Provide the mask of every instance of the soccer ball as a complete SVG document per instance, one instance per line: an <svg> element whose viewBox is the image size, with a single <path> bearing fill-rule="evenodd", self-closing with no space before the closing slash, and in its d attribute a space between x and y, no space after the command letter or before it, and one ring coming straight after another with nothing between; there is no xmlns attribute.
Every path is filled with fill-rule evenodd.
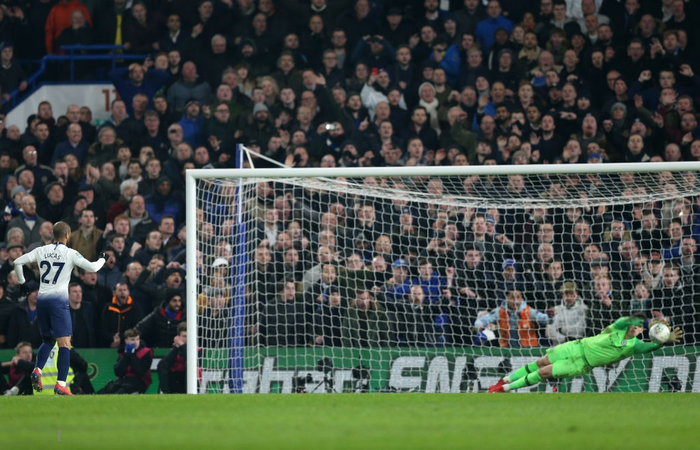
<svg viewBox="0 0 700 450"><path fill-rule="evenodd" d="M657 323L651 327L649 331L649 335L652 341L659 344L663 344L667 342L670 336L670 330L668 326L662 323Z"/></svg>

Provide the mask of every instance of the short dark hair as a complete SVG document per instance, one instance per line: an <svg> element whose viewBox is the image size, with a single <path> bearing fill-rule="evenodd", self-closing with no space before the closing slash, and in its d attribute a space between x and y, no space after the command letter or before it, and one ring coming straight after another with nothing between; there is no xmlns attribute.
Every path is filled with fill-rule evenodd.
<svg viewBox="0 0 700 450"><path fill-rule="evenodd" d="M139 330L134 328L130 328L124 332L124 337L127 338L132 338L139 337L141 334Z"/></svg>

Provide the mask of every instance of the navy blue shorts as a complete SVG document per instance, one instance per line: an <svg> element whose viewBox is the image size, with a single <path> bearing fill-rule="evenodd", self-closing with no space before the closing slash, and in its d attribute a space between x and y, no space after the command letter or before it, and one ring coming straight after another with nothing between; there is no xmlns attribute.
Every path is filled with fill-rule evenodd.
<svg viewBox="0 0 700 450"><path fill-rule="evenodd" d="M72 336L72 324L68 300L59 298L39 298L37 302L37 318L41 335L46 338L51 337L55 338Z"/></svg>

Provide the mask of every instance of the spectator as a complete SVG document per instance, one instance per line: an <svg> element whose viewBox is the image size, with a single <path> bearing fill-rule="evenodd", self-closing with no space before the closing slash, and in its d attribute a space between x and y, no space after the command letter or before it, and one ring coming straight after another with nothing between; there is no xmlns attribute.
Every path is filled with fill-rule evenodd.
<svg viewBox="0 0 700 450"><path fill-rule="evenodd" d="M130 328L124 332L125 342L124 349L119 351L119 355L114 370L117 380L109 381L97 394L132 394L137 393L144 394L152 382L151 375L151 366L153 358L153 349L140 345L140 334L138 330Z"/></svg>
<svg viewBox="0 0 700 450"><path fill-rule="evenodd" d="M202 104L207 103L211 94L211 87L204 81L198 82L197 68L194 62L189 61L184 63L182 70L182 80L174 83L168 90L167 102L177 111L183 111L188 101L193 99Z"/></svg>
<svg viewBox="0 0 700 450"><path fill-rule="evenodd" d="M513 28L513 23L508 19L502 16L502 8L499 0L490 0L486 10L488 17L477 24L476 31L477 40L481 43L483 51L489 51L493 45L495 32L497 28L504 28L507 32L509 36Z"/></svg>
<svg viewBox="0 0 700 450"><path fill-rule="evenodd" d="M125 332L136 326L144 317L143 311L139 305L134 303L133 299L131 298L129 289L125 282L120 282L115 286L114 295L110 304L105 305L102 313L101 320L100 340L102 347L119 348L126 337ZM136 342L132 339L131 343Z"/></svg>
<svg viewBox="0 0 700 450"><path fill-rule="evenodd" d="M519 348L530 347L536 347L540 346L537 330L539 326L546 326L552 322L548 315L533 309L526 304L520 291L514 290L507 293L505 302L500 306L476 320L475 327L479 332L489 325L494 323L498 324L499 343L501 347Z"/></svg>
<svg viewBox="0 0 700 450"><path fill-rule="evenodd" d="M103 230L95 228L95 214L93 210L85 208L81 211L79 221L81 226L72 234L67 246L77 251L89 260L95 260L97 256L97 243L103 234Z"/></svg>
<svg viewBox="0 0 700 450"><path fill-rule="evenodd" d="M562 284L560 290L562 301L560 305L554 307L554 314L552 323L547 326L547 334L550 340L550 345L554 346L569 341L584 338L586 333L586 322L588 311L588 307L577 294L576 283L569 281Z"/></svg>
<svg viewBox="0 0 700 450"><path fill-rule="evenodd" d="M97 337L95 331L96 317L94 304L89 302L83 302L83 290L80 284L74 282L69 284L69 296L68 300L71 316L72 329L71 342L74 347L82 349L98 347Z"/></svg>
<svg viewBox="0 0 700 450"><path fill-rule="evenodd" d="M55 165L56 161L62 158L65 158L69 154L74 155L82 166L85 159L89 145L89 143L83 139L82 129L80 125L76 124L70 124L66 132L67 140L61 142L57 145L51 160L51 166Z"/></svg>
<svg viewBox="0 0 700 450"><path fill-rule="evenodd" d="M51 10L45 24L46 53L51 54L63 54L63 52L55 46L55 40L59 37L63 30L71 26L71 19L73 11L78 10L82 11L85 19L92 26L92 22L89 10L77 0L60 0Z"/></svg>
<svg viewBox="0 0 700 450"><path fill-rule="evenodd" d="M153 346L152 348L166 348L170 346L174 339L178 334L178 326L185 321L185 311L182 309L184 305L180 290L169 290L165 296L165 300L161 306L155 309L141 321L136 325L136 329L140 331L143 335L145 342Z"/></svg>
<svg viewBox="0 0 700 450"><path fill-rule="evenodd" d="M17 304L11 314L9 320L6 342L7 347L13 348L23 341L30 342L33 347L37 347L41 345L42 339L37 319L37 299L39 287L37 281L27 281L27 289L28 293L25 299Z"/></svg>
<svg viewBox="0 0 700 450"><path fill-rule="evenodd" d="M304 346L311 343L308 316L308 312L302 303L296 301L295 283L291 280L286 280L278 283L276 299L265 306L260 326L260 340L262 345L270 347Z"/></svg>
<svg viewBox="0 0 700 450"><path fill-rule="evenodd" d="M37 205L35 197L31 195L27 195L22 198L21 205L22 211L21 215L14 218L7 224L8 230L17 227L24 233L24 242L29 243L33 243L41 239L40 232L41 226L46 220L37 214Z"/></svg>
<svg viewBox="0 0 700 450"><path fill-rule="evenodd" d="M0 363L0 391L5 395L33 395L33 391L29 375L34 369L35 363L32 351L32 346L30 342L22 341L17 344L14 349L15 355L8 361ZM5 373L9 376L7 382L4 377Z"/></svg>
<svg viewBox="0 0 700 450"><path fill-rule="evenodd" d="M148 100L148 110L154 107L152 100L155 94L165 83L169 79L169 74L151 66L152 61L147 58L143 65L137 63L133 63L127 67L114 69L109 75L127 109L127 114L134 115L132 100L137 93L145 94Z"/></svg>
<svg viewBox="0 0 700 450"><path fill-rule="evenodd" d="M177 335L173 338L171 350L165 357L160 360L157 367L159 382L159 393L166 394L175 393L179 393L183 394L187 392L186 376L187 346L187 327L186 322L181 322L176 326Z"/></svg>
<svg viewBox="0 0 700 450"><path fill-rule="evenodd" d="M0 89L5 100L9 101L11 92L16 89L20 92L24 92L27 88L27 81L23 70L14 59L14 49L12 44L7 42L0 45Z"/></svg>

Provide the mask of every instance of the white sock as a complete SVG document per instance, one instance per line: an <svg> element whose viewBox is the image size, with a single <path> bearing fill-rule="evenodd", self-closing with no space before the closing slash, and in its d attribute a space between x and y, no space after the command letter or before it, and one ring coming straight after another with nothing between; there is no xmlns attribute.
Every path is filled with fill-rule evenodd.
<svg viewBox="0 0 700 450"><path fill-rule="evenodd" d="M36 370L40 373L38 374L42 374L42 369L37 367L34 369Z"/></svg>
<svg viewBox="0 0 700 450"><path fill-rule="evenodd" d="M507 384L503 386L503 388L505 392L509 392L510 391L510 387L509 384Z"/></svg>
<svg viewBox="0 0 700 450"><path fill-rule="evenodd" d="M507 384L511 382L510 378L509 376L505 376L503 379L503 381Z"/></svg>
<svg viewBox="0 0 700 450"><path fill-rule="evenodd" d="M58 381L57 384L62 387L66 387L66 381Z"/></svg>

